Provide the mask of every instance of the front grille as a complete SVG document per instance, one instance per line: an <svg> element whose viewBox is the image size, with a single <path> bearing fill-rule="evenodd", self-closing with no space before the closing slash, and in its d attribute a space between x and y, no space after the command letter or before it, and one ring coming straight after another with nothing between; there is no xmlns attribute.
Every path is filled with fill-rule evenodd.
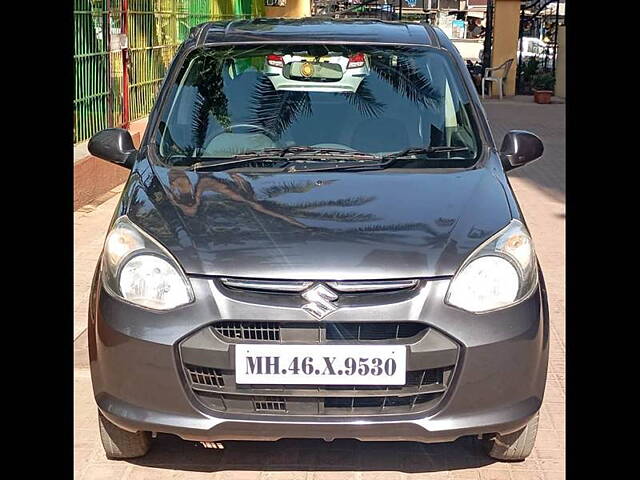
<svg viewBox="0 0 640 480"><path fill-rule="evenodd" d="M222 285L228 288L233 289L251 291L257 291L287 293L300 293L314 285L322 282L294 280L272 280L239 278L223 277L219 279ZM324 282L335 291L347 293L367 293L384 291L387 292L394 292L416 288L415 287L420 284L418 279L402 279L400 280L330 281Z"/></svg>
<svg viewBox="0 0 640 480"><path fill-rule="evenodd" d="M211 414L248 417L268 416L283 420L290 417L304 419L322 416L341 418L356 417L373 421L381 415L393 418L433 411L442 400L451 384L460 349L456 342L438 330L423 323L407 321L393 322L374 321L354 322L220 321L209 325L194 332L179 344L179 353L184 374L185 386L196 404ZM269 342L273 344L334 345L381 345L394 344L406 349L407 356L405 381L403 385L330 385L236 384L235 350L243 342Z"/></svg>
<svg viewBox="0 0 640 480"><path fill-rule="evenodd" d="M429 328L424 324L416 322L323 322L319 323L301 322L224 321L215 324L211 327L217 334L227 340L236 341L250 341L283 343L303 341L307 342L322 343L326 341L401 341L424 335Z"/></svg>

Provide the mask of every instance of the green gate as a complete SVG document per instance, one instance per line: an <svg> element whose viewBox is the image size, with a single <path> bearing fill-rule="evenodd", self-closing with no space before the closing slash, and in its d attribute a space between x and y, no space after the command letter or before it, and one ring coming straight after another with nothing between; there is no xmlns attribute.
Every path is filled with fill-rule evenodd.
<svg viewBox="0 0 640 480"><path fill-rule="evenodd" d="M85 140L101 129L116 126L128 127L128 122L142 118L149 113L163 78L177 49L188 33L191 27L210 20L226 20L264 16L264 0L75 0L75 55L74 143ZM124 67L123 54L128 56L126 73Z"/></svg>
<svg viewBox="0 0 640 480"><path fill-rule="evenodd" d="M113 124L110 105L111 101L111 93L109 73L109 23L106 0L93 1L89 0L74 0L74 16L75 38L74 47L75 81L74 116L74 141L87 138L97 131Z"/></svg>

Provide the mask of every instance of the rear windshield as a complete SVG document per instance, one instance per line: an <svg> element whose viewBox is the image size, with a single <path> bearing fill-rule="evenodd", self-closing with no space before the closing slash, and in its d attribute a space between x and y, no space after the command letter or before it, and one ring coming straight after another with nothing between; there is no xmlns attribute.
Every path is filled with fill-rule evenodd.
<svg viewBox="0 0 640 480"><path fill-rule="evenodd" d="M479 149L469 98L449 56L430 47L390 47L355 45L279 45L208 47L195 52L186 60L165 104L154 139L160 159L164 164L187 166L204 159L228 158L243 153L295 146L344 149L384 156L415 147L464 147L454 153L461 166L473 165Z"/></svg>

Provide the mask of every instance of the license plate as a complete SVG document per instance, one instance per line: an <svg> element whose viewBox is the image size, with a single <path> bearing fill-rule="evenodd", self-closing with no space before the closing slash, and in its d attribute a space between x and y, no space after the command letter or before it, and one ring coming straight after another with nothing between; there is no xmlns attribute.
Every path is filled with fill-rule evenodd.
<svg viewBox="0 0 640 480"><path fill-rule="evenodd" d="M235 346L236 384L278 384L337 385L404 385L406 380L406 347L398 345L375 346L371 345L288 345L244 344Z"/></svg>

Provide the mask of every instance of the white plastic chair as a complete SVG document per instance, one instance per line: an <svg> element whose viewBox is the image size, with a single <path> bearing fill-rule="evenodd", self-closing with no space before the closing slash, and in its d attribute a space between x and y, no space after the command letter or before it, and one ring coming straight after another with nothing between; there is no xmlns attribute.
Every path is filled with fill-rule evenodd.
<svg viewBox="0 0 640 480"><path fill-rule="evenodd" d="M497 67L491 68L485 68L484 75L481 82L482 98L486 97L485 96L485 81L497 83L498 87L499 97L501 100L503 97L503 83L507 76L510 68L513 62L513 58L512 58L505 61L504 63ZM496 72L490 76L488 75L492 72Z"/></svg>

